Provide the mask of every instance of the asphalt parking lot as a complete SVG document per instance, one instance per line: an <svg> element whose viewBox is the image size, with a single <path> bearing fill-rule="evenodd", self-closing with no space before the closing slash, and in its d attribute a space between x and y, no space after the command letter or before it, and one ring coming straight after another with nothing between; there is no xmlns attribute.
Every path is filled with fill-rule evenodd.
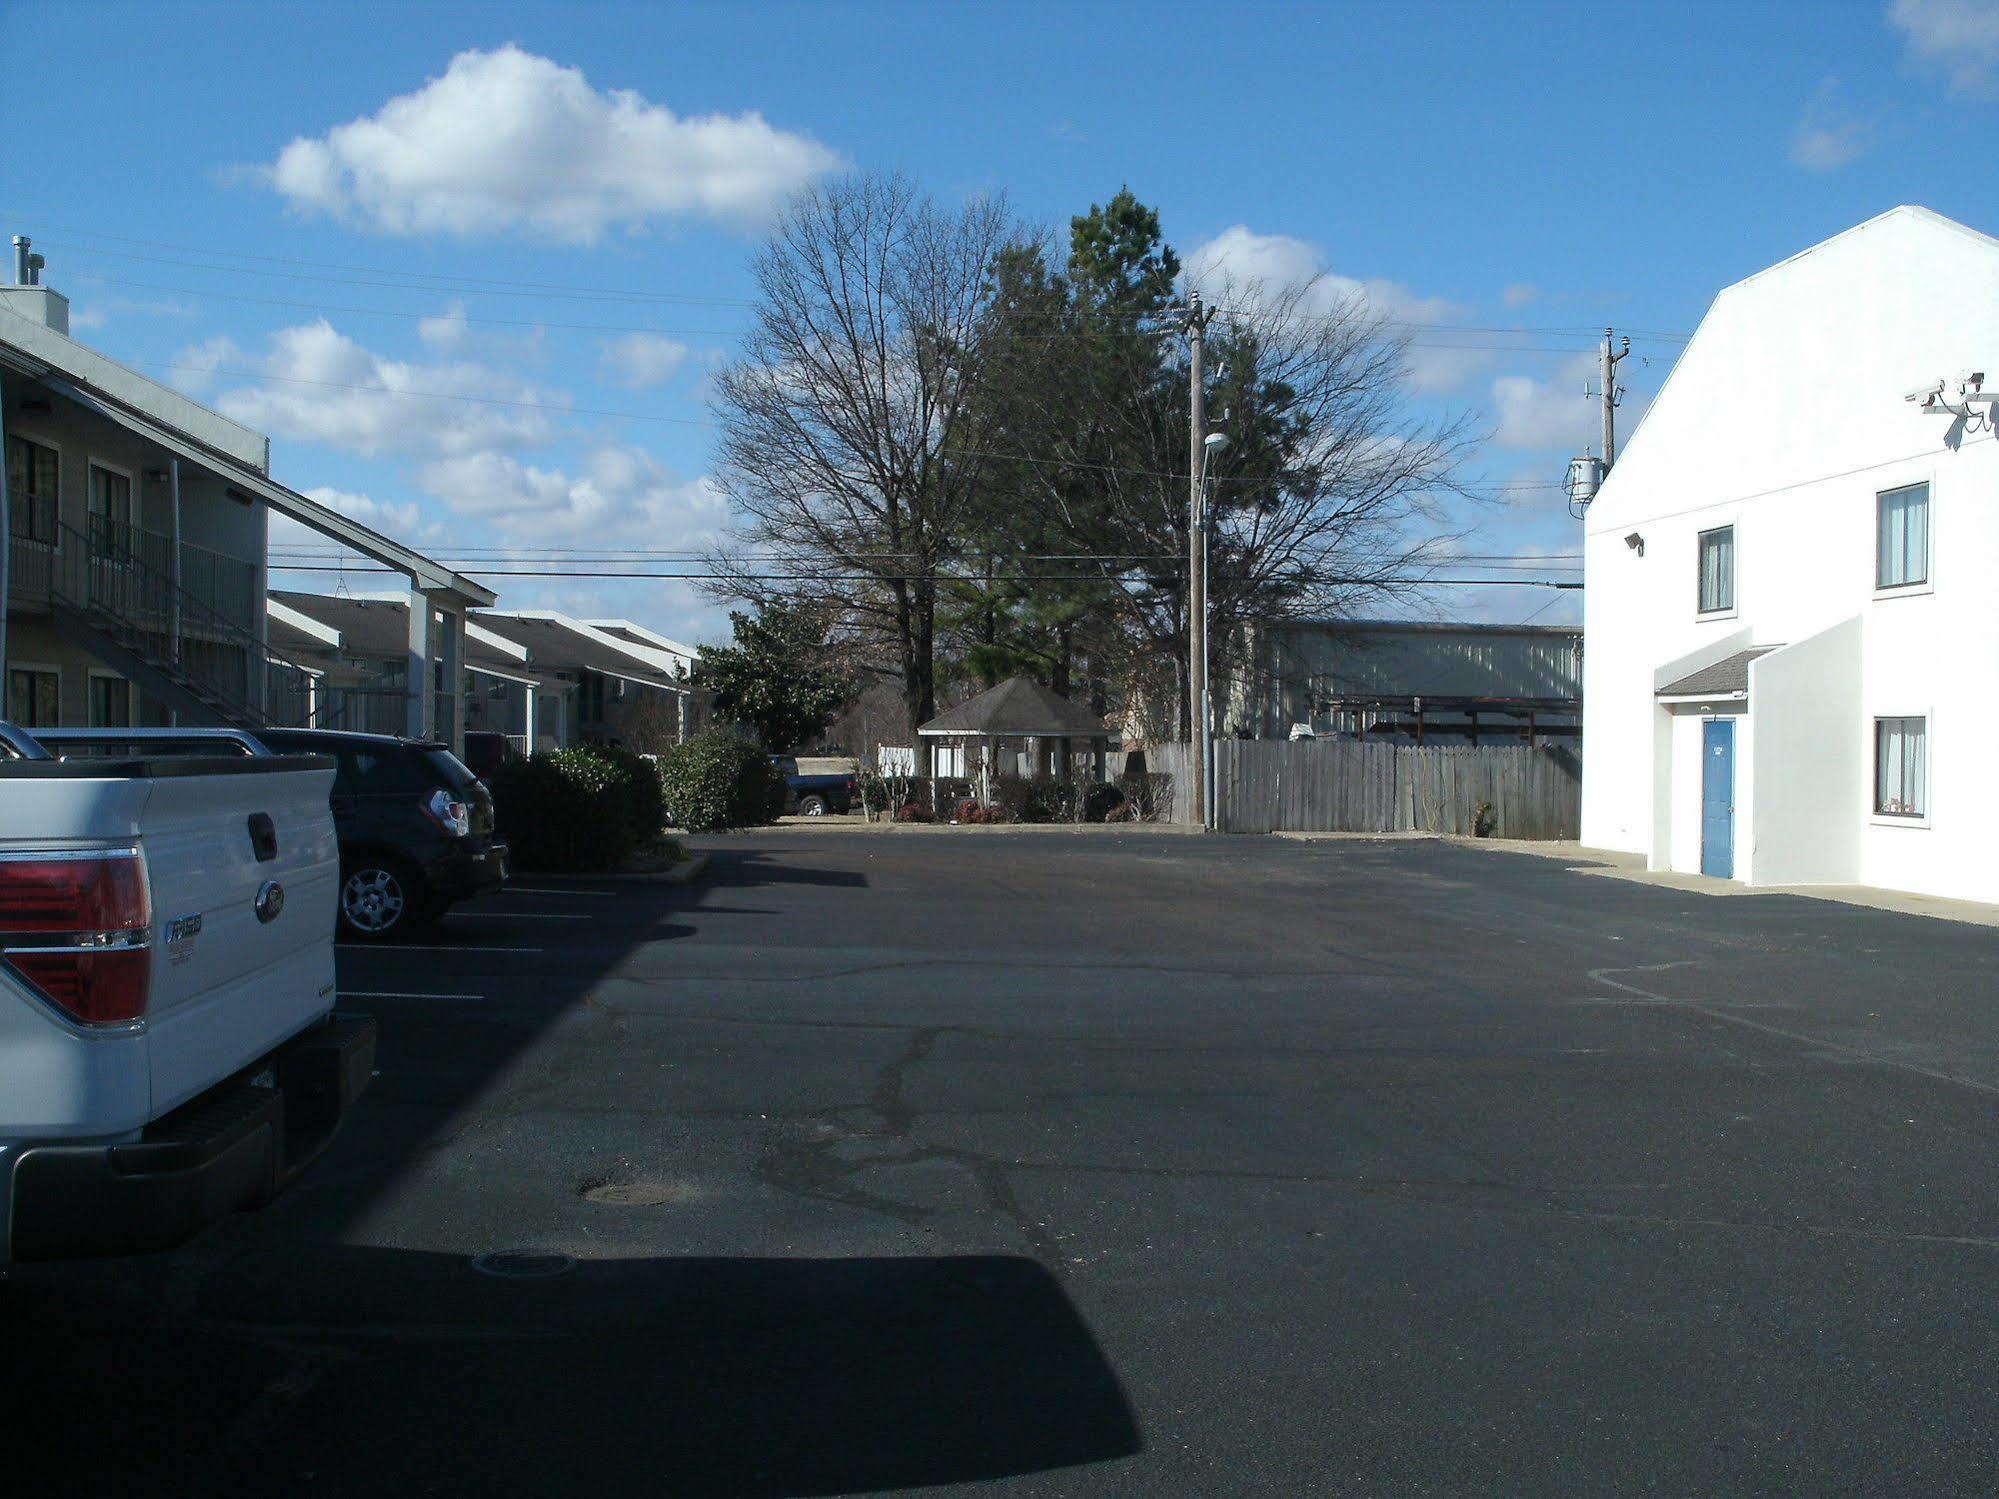
<svg viewBox="0 0 1999 1499"><path fill-rule="evenodd" d="M1584 877L1542 859L1422 843L1304 843L1123 833L936 836L784 827L718 840L707 880L690 888L522 878L407 948L342 948L342 1003L381 1016L380 1076L344 1136L288 1196L160 1259L18 1269L0 1277L0 1370L9 1470L59 1474L57 1492L547 1495L820 1494L980 1486L1027 1494L1825 1491L1989 1494L1999 1487L1999 1115L1999 931L1787 896L1725 899Z"/></svg>

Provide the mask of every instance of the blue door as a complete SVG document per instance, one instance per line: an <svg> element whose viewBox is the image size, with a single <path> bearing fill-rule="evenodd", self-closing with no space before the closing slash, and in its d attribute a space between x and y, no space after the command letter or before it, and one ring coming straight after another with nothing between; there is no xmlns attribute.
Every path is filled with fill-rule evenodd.
<svg viewBox="0 0 1999 1499"><path fill-rule="evenodd" d="M1733 828L1734 782L1733 771L1734 725L1733 720L1709 720L1703 724L1701 872L1728 879L1733 877Z"/></svg>

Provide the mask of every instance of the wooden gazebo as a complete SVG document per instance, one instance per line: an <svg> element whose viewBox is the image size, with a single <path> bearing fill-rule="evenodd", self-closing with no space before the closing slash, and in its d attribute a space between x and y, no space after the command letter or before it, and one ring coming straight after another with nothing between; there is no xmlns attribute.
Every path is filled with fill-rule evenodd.
<svg viewBox="0 0 1999 1499"><path fill-rule="evenodd" d="M996 752L1007 742L1020 742L1031 774L1051 774L1066 778L1071 772L1073 748L1081 740L1093 758L1094 778L1104 780L1109 730L1100 719L1027 676L1016 676L921 725L916 732L934 748L940 740L979 744L982 751L982 777L986 778L985 795L990 797L990 776ZM927 769L936 774L934 752Z"/></svg>

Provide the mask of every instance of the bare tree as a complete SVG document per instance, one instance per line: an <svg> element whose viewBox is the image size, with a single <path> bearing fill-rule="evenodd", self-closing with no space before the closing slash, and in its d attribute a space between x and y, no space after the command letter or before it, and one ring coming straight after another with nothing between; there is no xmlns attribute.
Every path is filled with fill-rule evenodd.
<svg viewBox="0 0 1999 1499"><path fill-rule="evenodd" d="M1420 588L1455 538L1440 531L1446 497L1467 497L1455 474L1477 439L1467 419L1417 420L1405 408L1407 341L1356 296L1328 298L1317 281L1288 286L1243 285L1208 288L1223 314L1211 328L1208 410L1231 444L1213 462L1209 590L1212 662L1219 682L1248 670L1244 647L1258 626L1301 617L1338 617ZM1176 698L1180 733L1192 722L1186 695L1189 435L1183 346L1156 321L1152 336L1078 337L1045 356L1071 368L1013 389L1015 404L1050 391L1033 421L1043 462L1022 471L1021 502L1113 587L1106 595L1120 622L1123 705L1129 717L1157 721L1159 708Z"/></svg>
<svg viewBox="0 0 1999 1499"><path fill-rule="evenodd" d="M911 721L934 717L937 578L955 557L958 534L989 446L978 395L992 361L991 266L1013 231L1004 200L980 198L955 209L937 205L901 176L854 175L807 190L794 200L753 262L759 302L739 356L718 378L716 408L721 427L718 480L738 516L731 548L718 562L717 593L758 600L775 594L819 604L850 629L894 652Z"/></svg>

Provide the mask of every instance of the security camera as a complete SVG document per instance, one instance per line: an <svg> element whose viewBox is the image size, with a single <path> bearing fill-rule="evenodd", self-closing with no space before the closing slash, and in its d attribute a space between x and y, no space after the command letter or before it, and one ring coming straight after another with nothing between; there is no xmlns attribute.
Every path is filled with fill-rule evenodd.
<svg viewBox="0 0 1999 1499"><path fill-rule="evenodd" d="M1976 390L1981 387L1985 376L1983 372L1966 370L1958 372L1956 379L1960 390Z"/></svg>
<svg viewBox="0 0 1999 1499"><path fill-rule="evenodd" d="M1941 396L1945 382L1940 379L1906 393L1903 398L1906 402L1915 403L1927 406Z"/></svg>

